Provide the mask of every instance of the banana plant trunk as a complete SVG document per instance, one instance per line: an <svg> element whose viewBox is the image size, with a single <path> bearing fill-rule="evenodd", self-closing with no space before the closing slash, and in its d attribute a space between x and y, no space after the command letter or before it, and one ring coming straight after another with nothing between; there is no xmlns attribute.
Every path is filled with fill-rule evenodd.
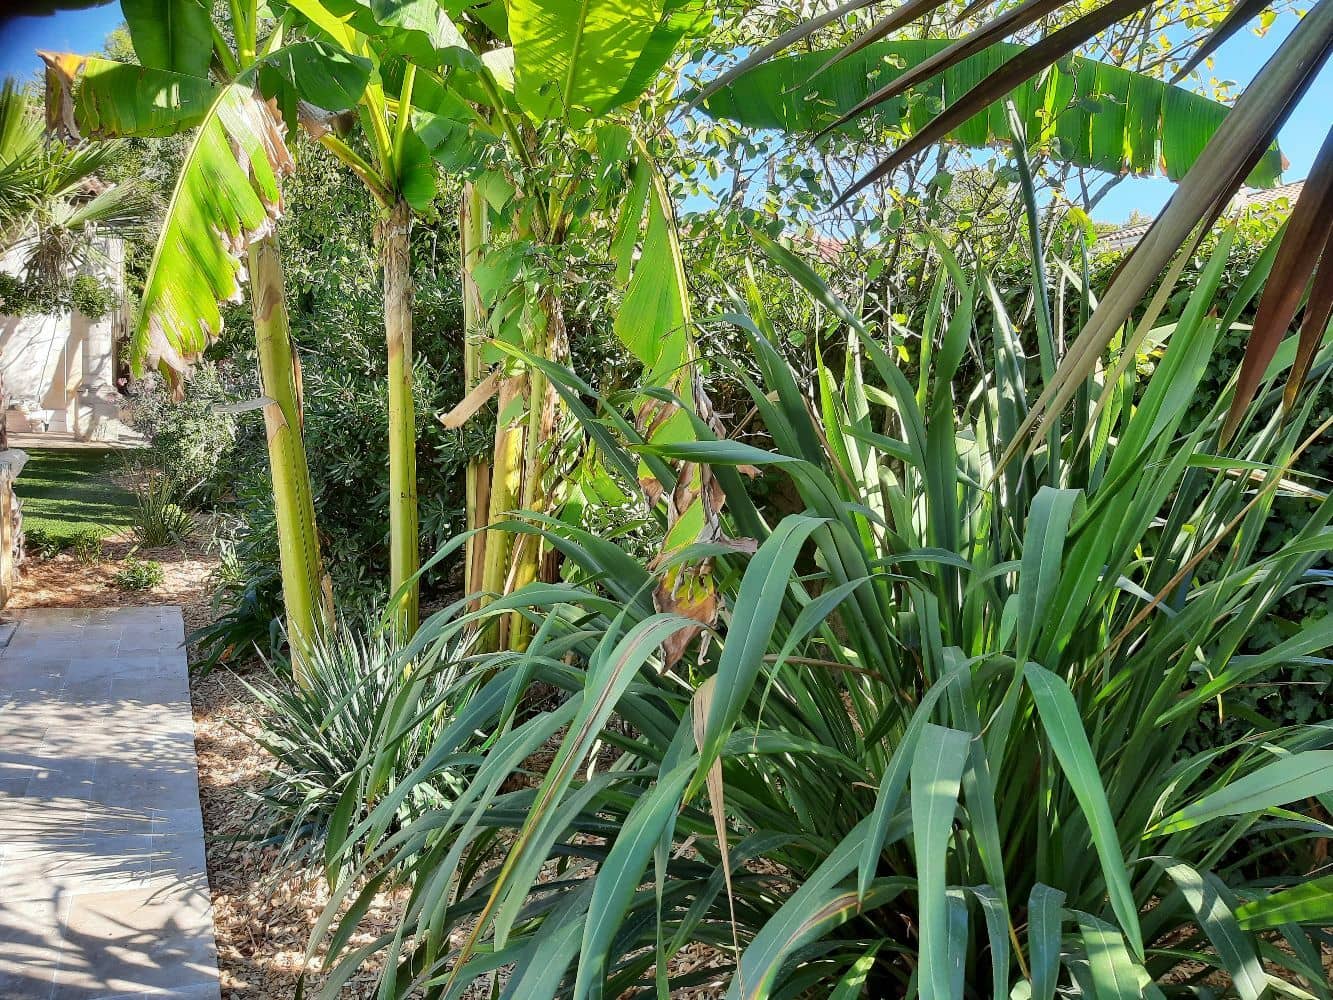
<svg viewBox="0 0 1333 1000"><path fill-rule="evenodd" d="M557 507L561 499L557 479L562 412L558 394L543 373L533 367L508 380L501 389L500 411L505 413L507 389L510 400L519 395L525 400L524 412L511 426L497 429L491 512L493 522L511 510L547 514ZM505 542L493 553L488 553L489 573L487 580L496 593L508 594L539 579L550 583L557 573L538 534L511 535L504 533ZM525 333L524 346L532 354L561 364L569 362L568 338L560 302L554 295L544 294L532 327ZM516 651L525 649L531 633L531 623L517 611L506 616L499 628L499 647Z"/></svg>
<svg viewBox="0 0 1333 1000"><path fill-rule="evenodd" d="M303 440L299 380L291 343L283 273L275 236L252 243L248 251L254 325L262 391L268 401L263 408L271 472L283 594L294 679L303 685L309 648L323 626L332 621L332 604L322 567L308 466Z"/></svg>
<svg viewBox="0 0 1333 1000"><path fill-rule="evenodd" d="M381 252L388 367L389 436L389 526L391 607L390 616L401 639L410 638L418 624L419 589L416 578L419 567L418 518L413 387L412 292L410 243L411 207L400 198L390 209L381 229Z"/></svg>
<svg viewBox="0 0 1333 1000"><path fill-rule="evenodd" d="M488 233L484 201L480 191L473 183L464 184L460 215L462 290L464 321L464 362L465 392L471 392L483 378L481 342L484 335L485 311L480 292L475 280L475 270L482 258ZM491 464L483 455L469 459L466 471L466 528L472 532L488 523L491 487ZM489 539L486 532L469 536L465 549L464 592L475 595L484 589L486 557Z"/></svg>

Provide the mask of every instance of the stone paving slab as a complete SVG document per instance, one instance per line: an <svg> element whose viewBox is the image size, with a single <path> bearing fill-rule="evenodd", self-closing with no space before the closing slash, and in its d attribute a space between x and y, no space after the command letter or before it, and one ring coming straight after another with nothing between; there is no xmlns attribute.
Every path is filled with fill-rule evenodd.
<svg viewBox="0 0 1333 1000"><path fill-rule="evenodd" d="M150 997L219 1000L211 902L207 883L182 619L178 607L86 610L24 610L10 615L18 626L0 654L0 997L4 1000L133 1000Z"/></svg>

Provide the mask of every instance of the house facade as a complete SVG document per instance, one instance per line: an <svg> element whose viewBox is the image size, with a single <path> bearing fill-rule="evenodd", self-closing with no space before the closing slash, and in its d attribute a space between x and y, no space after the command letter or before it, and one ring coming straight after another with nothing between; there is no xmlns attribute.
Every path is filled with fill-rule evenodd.
<svg viewBox="0 0 1333 1000"><path fill-rule="evenodd" d="M124 247L121 238L99 238L97 259L89 271L103 286L113 291L118 305L101 319L92 319L76 311L18 316L0 316L0 367L7 404L4 416L8 432L64 432L79 440L117 440L125 429L120 419L122 397L117 384L117 350L127 330L124 288ZM22 270L22 255L16 249L0 259L0 270L16 275Z"/></svg>

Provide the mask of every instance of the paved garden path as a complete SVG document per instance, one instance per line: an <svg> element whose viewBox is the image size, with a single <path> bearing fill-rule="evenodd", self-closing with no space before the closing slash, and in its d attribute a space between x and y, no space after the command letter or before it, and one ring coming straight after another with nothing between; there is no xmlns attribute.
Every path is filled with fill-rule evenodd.
<svg viewBox="0 0 1333 1000"><path fill-rule="evenodd" d="M182 621L178 607L27 611L13 613L16 628L0 655L0 999L92 1000L167 997L195 1000L219 998L211 903L207 883Z"/></svg>

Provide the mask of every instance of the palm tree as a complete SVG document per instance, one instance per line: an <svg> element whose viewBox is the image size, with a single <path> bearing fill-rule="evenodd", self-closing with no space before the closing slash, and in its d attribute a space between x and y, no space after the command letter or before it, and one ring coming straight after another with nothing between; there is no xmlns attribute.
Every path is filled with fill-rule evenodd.
<svg viewBox="0 0 1333 1000"><path fill-rule="evenodd" d="M68 145L46 137L38 114L11 78L0 85L0 252L20 251L28 288L46 300L63 305L73 278L98 258L96 236L131 237L142 232L149 201L146 191L132 181L107 185L98 176L119 161L124 149L120 143Z"/></svg>

